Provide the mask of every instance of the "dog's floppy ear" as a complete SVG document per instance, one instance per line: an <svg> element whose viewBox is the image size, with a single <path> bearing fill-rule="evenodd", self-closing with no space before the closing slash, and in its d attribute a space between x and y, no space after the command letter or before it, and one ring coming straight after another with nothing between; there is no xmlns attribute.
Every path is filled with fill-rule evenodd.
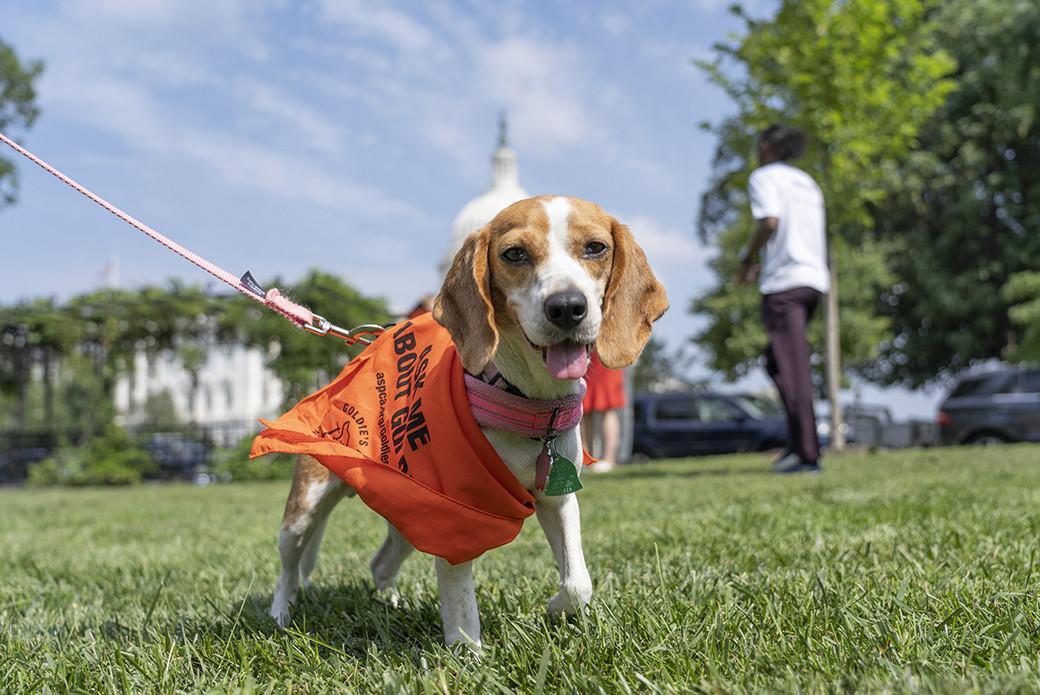
<svg viewBox="0 0 1040 695"><path fill-rule="evenodd" d="M603 318L599 335L596 342L596 350L603 365L611 369L623 368L635 363L651 334L653 322L662 316L669 306L664 288L656 279L641 248L637 244L627 227L613 220L611 230L614 246L613 265L603 304Z"/></svg>
<svg viewBox="0 0 1040 695"><path fill-rule="evenodd" d="M468 236L449 269L433 309L434 319L448 330L455 344L464 369L471 374L480 374L492 360L498 347L499 337L494 320L494 312L491 297L488 257L489 234L486 228Z"/></svg>

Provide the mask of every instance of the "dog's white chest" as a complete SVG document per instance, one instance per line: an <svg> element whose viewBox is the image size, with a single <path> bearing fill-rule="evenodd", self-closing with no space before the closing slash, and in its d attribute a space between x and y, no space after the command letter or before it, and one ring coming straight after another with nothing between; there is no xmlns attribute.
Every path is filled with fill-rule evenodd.
<svg viewBox="0 0 1040 695"><path fill-rule="evenodd" d="M532 439L490 428L482 427L482 431L509 469L525 489L533 493L536 488L536 460L546 445L542 439ZM568 432L561 433L556 439L556 445L560 454L578 466L579 473L582 459L577 434L577 428Z"/></svg>

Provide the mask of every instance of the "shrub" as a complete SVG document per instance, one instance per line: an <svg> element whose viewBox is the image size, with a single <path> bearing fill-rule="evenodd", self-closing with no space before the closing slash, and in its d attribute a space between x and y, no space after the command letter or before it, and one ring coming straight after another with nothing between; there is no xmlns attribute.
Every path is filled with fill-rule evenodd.
<svg viewBox="0 0 1040 695"><path fill-rule="evenodd" d="M140 448L123 429L109 424L103 434L90 438L83 447L74 447L63 441L52 456L30 466L28 472L28 484L37 486L54 485L121 485L141 482L144 474L156 470L157 466L148 452Z"/></svg>
<svg viewBox="0 0 1040 695"><path fill-rule="evenodd" d="M296 456L288 454L270 454L254 459L248 458L254 436L250 435L245 437L232 449L217 449L209 466L210 473L216 475L218 480L223 481L233 480L237 482L248 481L279 480L291 480Z"/></svg>

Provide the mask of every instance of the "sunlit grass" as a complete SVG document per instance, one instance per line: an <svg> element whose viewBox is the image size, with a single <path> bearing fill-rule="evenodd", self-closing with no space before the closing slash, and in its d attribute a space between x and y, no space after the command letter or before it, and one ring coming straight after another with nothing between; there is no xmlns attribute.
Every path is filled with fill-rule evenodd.
<svg viewBox="0 0 1040 695"><path fill-rule="evenodd" d="M1037 606L1040 503L1040 446L1021 445L986 449L956 448L830 457L821 476L770 476L768 456L754 455L671 461L583 477L582 506L585 553L597 591L587 614L563 623L546 620L544 606L556 589L556 568L536 522L531 520L515 543L478 559L476 573L486 649L480 661L443 648L435 581L430 560L418 555L405 565L399 585L404 600L394 608L372 588L366 564L383 536L383 522L355 500L344 502L332 517L312 590L302 595L292 630L278 631L265 615L278 566L275 539L288 484L266 483L199 488L175 485L110 489L0 490L0 692L416 692L687 692L750 691L1035 692L1040 689L1040 611Z"/></svg>

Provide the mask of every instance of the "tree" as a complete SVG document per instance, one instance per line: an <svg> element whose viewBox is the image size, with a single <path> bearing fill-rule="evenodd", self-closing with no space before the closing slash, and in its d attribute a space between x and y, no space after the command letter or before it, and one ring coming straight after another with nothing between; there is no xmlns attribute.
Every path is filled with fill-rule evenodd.
<svg viewBox="0 0 1040 695"><path fill-rule="evenodd" d="M340 339L319 337L294 327L290 322L243 295L211 296L205 290L173 281L162 287L151 286L133 290L103 289L74 298L61 305L50 299L38 299L0 308L0 429L36 435L59 434L76 445L47 465L67 473L83 462L83 447L97 437L112 439L116 412L113 395L119 378L132 372L135 355L165 353L181 360L197 389L200 372L211 350L223 345L238 343L261 348L274 372L286 382L289 404L324 384L361 348L347 348ZM347 328L366 323L382 324L389 319L385 300L366 298L334 276L313 269L295 288L291 297L323 312L336 323ZM170 393L152 394L136 418L136 426L168 428L179 425Z"/></svg>
<svg viewBox="0 0 1040 695"><path fill-rule="evenodd" d="M691 378L688 373L693 358L681 348L672 353L667 352L665 343L661 340L651 337L633 368L632 379L632 391L637 394L642 393L655 393L678 390L702 389L707 387L706 383Z"/></svg>
<svg viewBox="0 0 1040 695"><path fill-rule="evenodd" d="M886 326L873 315L875 289L888 281L882 264L871 262L885 257L873 231L869 205L884 196L882 162L900 159L914 143L918 131L954 85L943 77L953 69L953 60L934 44L935 25L927 18L927 5L919 0L783 0L775 17L768 21L754 21L738 7L733 10L746 22L747 33L734 44L715 46L719 55L713 63L696 62L736 103L739 113L714 129L721 142L712 189L705 197L701 223L702 238L717 235L723 255L713 267L720 274L718 286L693 303L693 311L709 311L709 327L694 340L709 345L716 360L723 354L722 364L750 366L749 347L756 338L731 329L745 318L748 301L725 301L720 295L731 292L725 271L736 266L734 236L748 237L750 226L746 213L727 211L724 203L739 201L751 167L750 157L755 135L772 123L782 122L807 130L816 145L805 159L806 168L817 178L827 202L828 234L831 247L832 290L828 298L827 390L836 422L842 417L836 397L840 381L840 353L855 360L871 353L882 340ZM839 297L837 278L853 272L862 277ZM743 75L732 79L722 69L724 58L736 62ZM831 445L840 450L843 444L839 435ZM845 319L839 333L838 308Z"/></svg>
<svg viewBox="0 0 1040 695"><path fill-rule="evenodd" d="M165 288L149 286L134 291L105 288L70 300L63 308L69 333L74 333L78 352L91 360L107 400L97 408L93 420L89 422L84 436L100 430L114 412L110 402L118 378L129 371L138 352L153 354L166 350L173 350L187 342L200 342L216 344L221 327L215 316L220 307L202 288L185 286L177 281L171 281Z"/></svg>
<svg viewBox="0 0 1040 695"><path fill-rule="evenodd" d="M1022 271L1011 275L1001 289L1003 298L1013 303L1008 310L1008 315L1011 321L1022 329L1017 344L1011 352L1011 357L1035 362L1040 361L1040 271Z"/></svg>
<svg viewBox="0 0 1040 695"><path fill-rule="evenodd" d="M890 267L899 281L882 293L878 311L893 324L892 337L883 344L880 359L863 367L864 376L876 381L915 387L971 367L974 363L997 358L1035 359L1039 357L1035 302L1040 286L1029 282L1030 274L1040 269L1040 40L1040 5L1012 0L950 0L937 15L940 44L956 57L959 67L954 76L958 86L919 135L919 147L903 161L886 168L887 196L876 204L877 230L892 244Z"/></svg>
<svg viewBox="0 0 1040 695"><path fill-rule="evenodd" d="M11 126L29 129L39 114L39 110L35 103L36 97L34 83L44 70L43 62L32 61L23 66L12 47L0 40L0 131L9 136L8 130ZM12 161L0 155L0 208L14 203L17 197L18 181L16 168Z"/></svg>
<svg viewBox="0 0 1040 695"><path fill-rule="evenodd" d="M60 360L71 352L75 339L74 333L66 330L64 317L52 299L36 299L8 307L0 307L0 393L14 394L17 400L17 408L15 416L17 430L24 433L27 427L27 413L28 391L34 366L39 366L44 387L43 410L43 420L49 423L54 421L54 398L53 369Z"/></svg>

